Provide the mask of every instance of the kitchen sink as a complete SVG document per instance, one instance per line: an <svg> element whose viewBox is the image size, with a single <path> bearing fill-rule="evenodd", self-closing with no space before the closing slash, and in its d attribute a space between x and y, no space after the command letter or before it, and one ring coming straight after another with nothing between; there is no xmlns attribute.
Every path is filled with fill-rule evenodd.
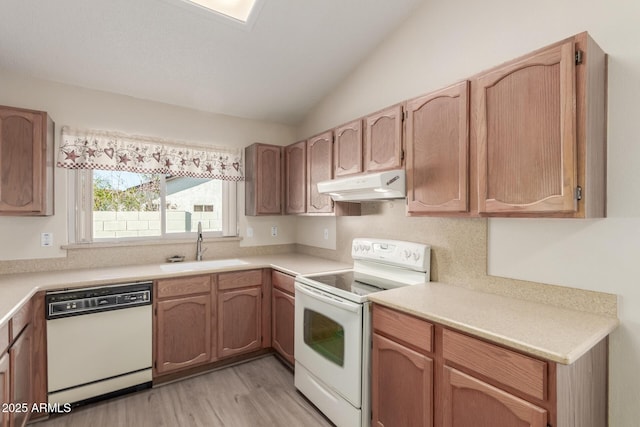
<svg viewBox="0 0 640 427"><path fill-rule="evenodd" d="M208 270L220 268L248 265L248 262L238 259L221 259L219 260L200 261L188 262L180 262L168 264L161 264L160 269L166 272L184 272Z"/></svg>

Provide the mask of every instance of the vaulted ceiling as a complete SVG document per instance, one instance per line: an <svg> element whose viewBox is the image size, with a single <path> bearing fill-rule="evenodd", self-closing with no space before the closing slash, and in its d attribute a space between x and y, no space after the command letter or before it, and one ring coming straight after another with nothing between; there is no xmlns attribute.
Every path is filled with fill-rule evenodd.
<svg viewBox="0 0 640 427"><path fill-rule="evenodd" d="M34 77L212 112L289 124L295 124L360 62L420 4L422 0L260 0L247 26L191 6L183 0L113 0L103 1L81 0L2 0L0 7L0 69L26 74Z"/></svg>

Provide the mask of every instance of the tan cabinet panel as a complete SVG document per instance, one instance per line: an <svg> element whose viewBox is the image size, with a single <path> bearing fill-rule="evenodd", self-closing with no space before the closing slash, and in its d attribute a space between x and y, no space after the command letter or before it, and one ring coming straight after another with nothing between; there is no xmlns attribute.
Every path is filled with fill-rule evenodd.
<svg viewBox="0 0 640 427"><path fill-rule="evenodd" d="M335 135L334 152L334 173L335 177L349 175L359 173L363 171L363 147L362 120L359 119L341 126L334 130Z"/></svg>
<svg viewBox="0 0 640 427"><path fill-rule="evenodd" d="M211 298L209 294L205 294L159 301L157 305L156 346L156 372L162 374L183 369L208 362L212 359L211 326Z"/></svg>
<svg viewBox="0 0 640 427"><path fill-rule="evenodd" d="M323 181L328 180L333 178L333 136L331 130L308 140L307 147L307 213L329 213L333 212L333 203L330 196L318 193L317 183Z"/></svg>
<svg viewBox="0 0 640 427"><path fill-rule="evenodd" d="M464 212L469 211L469 161L469 111L468 82L465 81L439 91L407 101L405 109L407 113L406 134L407 160L406 164L407 178L407 209L409 213Z"/></svg>
<svg viewBox="0 0 640 427"><path fill-rule="evenodd" d="M307 151L306 141L302 141L285 147L285 197L286 201L285 210L286 214L301 214L306 212L306 196L307 192L306 167L307 163L306 156L306 149Z"/></svg>
<svg viewBox="0 0 640 427"><path fill-rule="evenodd" d="M0 215L53 215L53 154L54 123L45 112L26 110L0 106Z"/></svg>
<svg viewBox="0 0 640 427"><path fill-rule="evenodd" d="M245 155L246 162L245 173L245 215L251 216L262 215L278 215L282 213L282 146L277 146L257 143L245 148Z"/></svg>
<svg viewBox="0 0 640 427"><path fill-rule="evenodd" d="M403 118L402 105L399 104L368 116L365 120L366 125L365 132L364 167L365 171L379 171L398 168L402 167L402 152L403 148L402 144Z"/></svg>

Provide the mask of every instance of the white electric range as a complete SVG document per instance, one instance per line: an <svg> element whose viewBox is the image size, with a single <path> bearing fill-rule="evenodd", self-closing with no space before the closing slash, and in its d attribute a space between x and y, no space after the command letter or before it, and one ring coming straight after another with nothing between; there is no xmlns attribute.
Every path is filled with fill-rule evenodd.
<svg viewBox="0 0 640 427"><path fill-rule="evenodd" d="M369 294L397 287L428 282L430 275L430 247L423 244L392 240L357 238L352 243L353 269L330 273L296 276L294 349L295 357L295 386L338 427L370 426L371 320Z"/></svg>

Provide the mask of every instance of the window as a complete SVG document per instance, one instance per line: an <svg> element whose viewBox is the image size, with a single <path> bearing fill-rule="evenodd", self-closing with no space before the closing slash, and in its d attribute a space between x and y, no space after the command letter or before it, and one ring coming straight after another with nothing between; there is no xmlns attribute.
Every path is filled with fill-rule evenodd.
<svg viewBox="0 0 640 427"><path fill-rule="evenodd" d="M76 203L76 216L74 220L75 242L84 242L129 239L180 237L197 231L198 223L202 224L203 231L211 235L236 235L235 218L235 182L201 178L182 177L160 174L149 174L121 171L89 170L78 170L74 181L75 190L69 194L81 194Z"/></svg>
<svg viewBox="0 0 640 427"><path fill-rule="evenodd" d="M225 236L237 236L236 199L236 182L244 179L242 149L225 147L197 146L151 137L128 135L116 132L70 128L64 125L58 155L57 166L71 171L68 194L72 195L72 208L70 214L70 242L90 242L95 240L157 238L188 235L196 232L200 223L204 232Z"/></svg>
<svg viewBox="0 0 640 427"><path fill-rule="evenodd" d="M214 210L214 206L212 205L194 205L193 209L195 213L196 212L213 212Z"/></svg>

